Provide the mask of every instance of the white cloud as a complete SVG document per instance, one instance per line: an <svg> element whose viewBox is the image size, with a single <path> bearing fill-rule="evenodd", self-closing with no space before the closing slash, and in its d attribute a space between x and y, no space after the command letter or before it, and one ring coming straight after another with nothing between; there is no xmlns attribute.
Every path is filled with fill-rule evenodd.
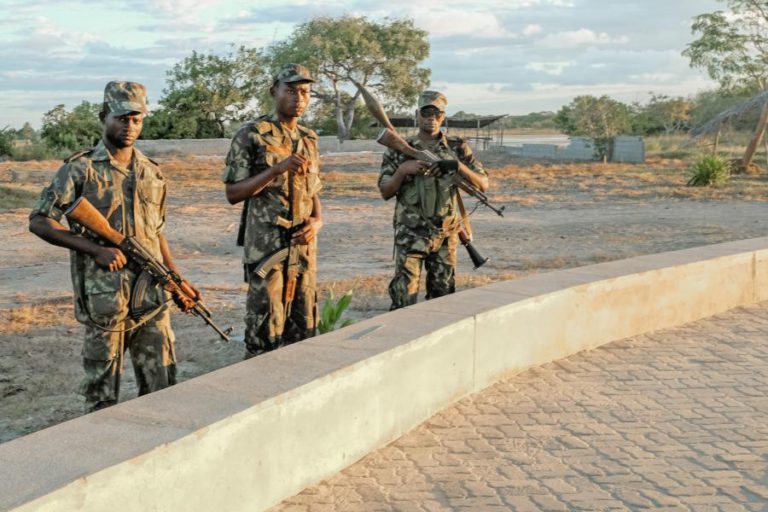
<svg viewBox="0 0 768 512"><path fill-rule="evenodd" d="M535 24L530 24L525 26L522 32L522 34L526 36L530 36L535 35L541 33L543 29L542 29L541 25Z"/></svg>
<svg viewBox="0 0 768 512"><path fill-rule="evenodd" d="M507 30L496 15L492 12L481 12L442 8L435 10L426 9L421 3L412 8L410 14L414 19L417 26L428 31L433 38L447 38L462 35L477 38L515 37L515 34Z"/></svg>
<svg viewBox="0 0 768 512"><path fill-rule="evenodd" d="M649 73L631 74L628 77L630 80L642 82L655 82L659 83L664 82L671 82L677 79L677 75L673 73L669 72L657 72L653 73Z"/></svg>
<svg viewBox="0 0 768 512"><path fill-rule="evenodd" d="M470 4L465 0L421 0L419 3L420 7L435 12L441 9L449 9L453 10L470 8L480 11L520 10L546 6L570 8L574 6L574 1L570 0L476 0ZM409 6L413 4L412 0L391 0L389 4L390 8L395 7Z"/></svg>
<svg viewBox="0 0 768 512"><path fill-rule="evenodd" d="M526 69L537 71L553 76L557 76L562 75L563 71L569 67L574 65L575 61L562 61L558 62L532 62L526 65Z"/></svg>
<svg viewBox="0 0 768 512"><path fill-rule="evenodd" d="M594 45L624 44L629 42L629 38L625 35L617 37L612 37L605 32L598 32L585 28L581 28L573 31L565 31L547 35L541 39L541 43L546 46L552 48L571 48L575 46Z"/></svg>
<svg viewBox="0 0 768 512"><path fill-rule="evenodd" d="M85 48L87 44L97 42L98 38L94 35L86 31L65 30L46 17L37 17L34 21L32 30L24 33L18 44L26 51L30 51L42 53L62 59L73 60L81 58L85 55Z"/></svg>
<svg viewBox="0 0 768 512"><path fill-rule="evenodd" d="M483 47L482 46L478 47L467 47L458 49L453 53L457 56L462 57L475 57L490 53L499 50L500 46L487 46Z"/></svg>

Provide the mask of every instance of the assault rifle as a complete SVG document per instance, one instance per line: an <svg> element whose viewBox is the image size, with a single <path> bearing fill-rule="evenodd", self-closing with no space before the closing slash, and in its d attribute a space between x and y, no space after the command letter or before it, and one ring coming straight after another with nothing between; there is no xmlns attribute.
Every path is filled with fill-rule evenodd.
<svg viewBox="0 0 768 512"><path fill-rule="evenodd" d="M277 216L275 223L280 229L282 244L281 248L265 256L249 270L264 279L272 268L281 262L283 266L283 305L285 318L289 318L294 297L298 278L300 248L292 242L293 235L303 227L304 223L301 219L300 212L300 206L304 196L304 188L296 184L296 172L290 170L287 174L289 193L288 201L289 205L288 218ZM298 148L298 141L293 141L292 153L295 154Z"/></svg>
<svg viewBox="0 0 768 512"><path fill-rule="evenodd" d="M412 158L433 164L442 160L431 152L426 150L418 150L414 148L397 133L380 103L363 85L357 82L353 82L359 90L371 114L385 127L376 139L378 143L407 155ZM458 172L454 172L451 176L456 186L502 217L505 206L497 207L490 203L487 196Z"/></svg>
<svg viewBox="0 0 768 512"><path fill-rule="evenodd" d="M81 196L64 213L71 222L75 222L122 251L130 261L134 263L141 271L136 285L137 289L145 289L148 284L142 276L146 276L150 279L160 284L184 303L194 303L190 312L201 318L225 341L229 342L230 327L223 331L213 322L211 312L202 301L194 298L196 294L179 274L171 270L162 262L155 258L135 237L126 237L111 227L105 217L85 198Z"/></svg>

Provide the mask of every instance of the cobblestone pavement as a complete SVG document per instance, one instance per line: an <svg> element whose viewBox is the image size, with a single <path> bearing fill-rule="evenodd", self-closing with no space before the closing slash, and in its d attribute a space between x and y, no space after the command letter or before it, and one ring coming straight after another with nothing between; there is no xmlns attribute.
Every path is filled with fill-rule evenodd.
<svg viewBox="0 0 768 512"><path fill-rule="evenodd" d="M522 373L456 403L386 447L375 452L335 476L274 507L271 512L360 511L527 510L595 510L768 511L768 303L738 309L681 327L624 340Z"/></svg>

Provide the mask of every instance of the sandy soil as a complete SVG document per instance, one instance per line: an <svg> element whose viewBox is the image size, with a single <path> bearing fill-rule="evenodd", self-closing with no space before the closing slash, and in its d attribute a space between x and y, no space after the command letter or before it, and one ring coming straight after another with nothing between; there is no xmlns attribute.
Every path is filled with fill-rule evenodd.
<svg viewBox="0 0 768 512"><path fill-rule="evenodd" d="M739 176L722 189L687 188L684 162L665 160L642 165L594 164L552 165L514 160L504 154L485 152L479 154L492 176L493 189L488 195L497 203L507 205L504 219L482 208L472 216L477 248L492 260L477 273L460 247L459 288L466 288L537 272L768 234L768 182L765 177ZM82 327L73 320L67 251L45 244L27 232L27 208L0 210L0 333L0 443L82 414L82 401L74 392L81 376L80 355ZM382 202L375 187L380 155L375 153L326 155L323 160L324 183L323 204L326 225L320 239L319 280L323 297L332 289L337 295L352 288L355 295L349 316L354 319L372 316L388 309L386 290L392 267L392 202ZM161 158L170 185L167 237L186 276L201 287L219 325L235 327L235 336L241 336L245 293L240 262L241 253L234 243L240 209L226 204L220 182L222 158ZM239 343L222 344L199 319L175 313L174 326L177 335L181 379L187 379L242 360L243 348ZM38 192L58 165L57 161L0 164L0 186ZM131 369L127 368L122 400L136 396Z"/></svg>

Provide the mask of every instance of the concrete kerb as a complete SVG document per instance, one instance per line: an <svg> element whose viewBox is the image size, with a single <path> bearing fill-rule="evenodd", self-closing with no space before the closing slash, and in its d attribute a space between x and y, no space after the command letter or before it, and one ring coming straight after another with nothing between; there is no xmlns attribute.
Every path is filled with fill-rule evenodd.
<svg viewBox="0 0 768 512"><path fill-rule="evenodd" d="M32 434L0 446L0 511L101 510L120 502L122 510L210 510L262 510L355 462L369 451L390 442L461 397L478 390L503 377L614 340L699 319L744 304L768 299L768 237L642 257L538 275L470 290L369 319L349 327L194 379L169 389Z"/></svg>

